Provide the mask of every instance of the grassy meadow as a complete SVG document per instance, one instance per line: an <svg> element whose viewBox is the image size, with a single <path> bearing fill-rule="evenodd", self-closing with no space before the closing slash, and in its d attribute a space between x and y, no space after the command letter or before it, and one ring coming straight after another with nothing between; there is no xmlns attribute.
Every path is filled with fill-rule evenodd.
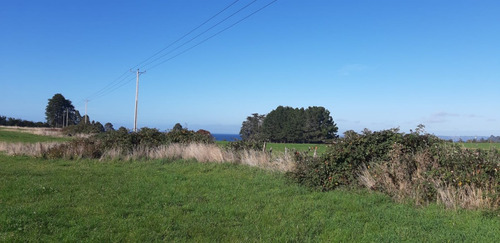
<svg viewBox="0 0 500 243"><path fill-rule="evenodd" d="M437 205L419 208L410 202L406 204L395 203L388 196L363 190L338 190L327 192L318 192L299 185L289 179L281 172L273 172L240 164L222 163L203 163L186 160L157 159L153 160L72 160L56 159L52 160L23 156L8 156L0 152L0 242L61 241L212 241L238 242L243 241L330 241L337 242L422 241L426 242L465 241L493 242L500 237L500 211L462 210L449 210ZM30 143L50 141L64 141L68 138L48 137L15 131L8 131L0 128L0 142L21 142ZM267 148L273 147L273 152L284 152L285 147L306 152L310 147L318 146L318 153L324 153L326 145L294 144L271 144Z"/></svg>
<svg viewBox="0 0 500 243"><path fill-rule="evenodd" d="M128 162L85 160L74 161L60 160L46 160L21 156L11 157L0 154L0 242L25 241L238 241L330 241L339 242L422 241L427 242L466 241L492 242L500 237L500 212L467 211L463 210L456 211L446 210L438 206L419 208L410 205L393 203L389 197L377 193L338 190L330 192L315 192L291 182L281 173L271 172L242 165L158 160Z"/></svg>
<svg viewBox="0 0 500 243"><path fill-rule="evenodd" d="M471 143L465 142L467 143L457 143L459 144L465 148L474 149L500 149L500 143Z"/></svg>
<svg viewBox="0 0 500 243"><path fill-rule="evenodd" d="M61 137L49 136L39 135L23 131L24 130L17 130L9 129L5 127L0 127L0 142L19 143L26 143L49 142L61 142L68 141L72 138L66 137Z"/></svg>

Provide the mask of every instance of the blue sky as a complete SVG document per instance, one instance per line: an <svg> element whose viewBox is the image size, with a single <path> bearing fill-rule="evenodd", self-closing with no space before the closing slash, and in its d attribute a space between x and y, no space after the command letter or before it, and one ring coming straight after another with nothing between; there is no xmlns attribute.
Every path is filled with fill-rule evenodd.
<svg viewBox="0 0 500 243"><path fill-rule="evenodd" d="M216 133L238 133L242 122L252 113L266 114L280 105L296 107L323 106L329 110L340 131L369 129L376 130L400 127L403 132L423 123L429 132L439 135L500 135L500 13L500 1L416 1L390 1L280 0L231 28L184 53L159 65L155 66L223 29L273 0L257 0L248 7L189 43L140 71L147 71L140 77L138 126L168 129L178 122L192 129L206 129ZM56 93L62 93L83 115L85 99L90 99L87 112L92 120L133 128L135 88L134 74L127 71L184 35L233 2L234 0L203 1L199 0L151 1L22 1L3 1L0 11L0 91L0 115L38 121L43 121L46 102ZM229 9L176 44L184 43L252 1L240 0ZM96 93L117 79L126 72L123 86L103 95Z"/></svg>

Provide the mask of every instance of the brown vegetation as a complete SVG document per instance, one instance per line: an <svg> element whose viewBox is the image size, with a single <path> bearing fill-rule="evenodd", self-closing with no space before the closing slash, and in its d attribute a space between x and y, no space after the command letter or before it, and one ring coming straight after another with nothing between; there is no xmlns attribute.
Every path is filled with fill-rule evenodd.
<svg viewBox="0 0 500 243"><path fill-rule="evenodd" d="M97 144L79 143L77 147L66 144L56 143L37 143L33 144L19 143L6 143L2 142L0 145L0 151L4 151L9 155L25 155L39 157L75 159L94 157L104 160L126 160L159 159L174 159L194 160L201 162L232 163L247 165L275 171L291 171L294 166L294 161L292 157L284 154L272 155L266 152L250 150L246 150L236 151L224 149L214 144L190 143L192 144L179 144L175 143L156 147L142 146L137 146L130 150L125 150L118 148L109 149L100 155L93 154L95 150L93 148Z"/></svg>
<svg viewBox="0 0 500 243"><path fill-rule="evenodd" d="M472 183L467 184L460 181L455 184L447 183L439 176L429 176L440 167L438 161L427 151L421 151L414 154L404 154L401 150L400 146L394 145L393 149L390 153L390 160L379 163L370 163L370 166L363 165L360 170L359 175L359 183L369 189L381 191L390 195L397 201L404 201L411 198L418 205L424 205L434 201L447 207L452 209L461 208L473 209L490 208L498 208L500 204L500 198L491 196L497 194L493 179L481 187Z"/></svg>

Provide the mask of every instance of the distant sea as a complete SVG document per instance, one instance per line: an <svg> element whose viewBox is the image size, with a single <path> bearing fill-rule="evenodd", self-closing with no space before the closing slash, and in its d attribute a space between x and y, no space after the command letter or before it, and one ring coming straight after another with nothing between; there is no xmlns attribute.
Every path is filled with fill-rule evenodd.
<svg viewBox="0 0 500 243"><path fill-rule="evenodd" d="M241 140L241 136L240 138L239 134L212 134L216 141L234 141Z"/></svg>

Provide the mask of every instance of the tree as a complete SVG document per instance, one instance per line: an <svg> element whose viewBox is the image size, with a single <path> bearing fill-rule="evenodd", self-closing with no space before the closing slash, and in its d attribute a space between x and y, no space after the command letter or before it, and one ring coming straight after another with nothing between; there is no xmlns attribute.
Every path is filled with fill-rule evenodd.
<svg viewBox="0 0 500 243"><path fill-rule="evenodd" d="M71 125L77 124L78 119L82 119L76 116L79 115L72 104L70 100L65 99L62 94L57 93L50 99L48 101L45 114L47 123L52 127L62 127L66 124Z"/></svg>
<svg viewBox="0 0 500 243"><path fill-rule="evenodd" d="M105 124L104 127L104 131L106 132L110 131L114 131L115 129L113 127L112 123L109 122Z"/></svg>
<svg viewBox="0 0 500 243"><path fill-rule="evenodd" d="M179 132L183 130L184 130L184 129L180 123L176 123L173 128L172 131L173 132Z"/></svg>
<svg viewBox="0 0 500 243"><path fill-rule="evenodd" d="M255 113L251 115L253 116L248 116L246 120L242 124L242 126L239 133L241 138L246 141L249 140L258 141L262 139L263 139L262 129L262 125L265 117L265 115L260 115L257 113Z"/></svg>
<svg viewBox="0 0 500 243"><path fill-rule="evenodd" d="M96 122L92 121L92 129L93 133L100 133L105 131L105 129L103 125L99 122L98 121Z"/></svg>
<svg viewBox="0 0 500 243"><path fill-rule="evenodd" d="M268 114L263 121L261 133L263 138L272 142L298 142L321 143L337 137L338 128L333 121L329 111L323 107L296 108L279 106ZM244 130L245 126L241 128Z"/></svg>
<svg viewBox="0 0 500 243"><path fill-rule="evenodd" d="M338 132L338 128L335 123L334 123L329 111L323 107L310 107L304 111L305 120L304 135L305 139L309 142L316 143L322 142L326 139L332 139L336 137L336 133Z"/></svg>

